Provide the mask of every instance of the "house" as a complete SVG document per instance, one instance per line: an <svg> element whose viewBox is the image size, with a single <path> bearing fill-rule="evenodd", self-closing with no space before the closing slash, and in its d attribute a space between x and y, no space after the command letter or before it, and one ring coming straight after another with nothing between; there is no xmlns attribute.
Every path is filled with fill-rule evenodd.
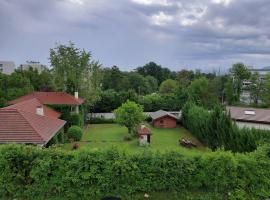
<svg viewBox="0 0 270 200"><path fill-rule="evenodd" d="M270 130L270 109L264 109L245 107L239 107L230 106L226 107L226 108L229 113L230 113L231 117L236 123L240 128L253 128L257 129Z"/></svg>
<svg viewBox="0 0 270 200"><path fill-rule="evenodd" d="M4 74L10 75L11 74L15 71L15 63L11 61L0 61L0 72Z"/></svg>
<svg viewBox="0 0 270 200"><path fill-rule="evenodd" d="M30 99L17 104L13 105L0 109L0 143L16 143L33 144L41 146L46 146L49 141L62 129L66 122L63 120L58 119L59 113L41 104L38 100L34 99Z"/></svg>
<svg viewBox="0 0 270 200"><path fill-rule="evenodd" d="M76 106L76 112L80 111L79 110L79 106L85 101L78 97L78 93L76 91L74 96L73 96L64 92L33 92L33 93L26 95L14 100L9 102L10 106L0 109L0 143L9 143L13 142L16 143L33 144L41 146L46 146L50 140L61 131L66 122L63 120L59 119L61 113L58 112L45 105L61 105Z"/></svg>
<svg viewBox="0 0 270 200"><path fill-rule="evenodd" d="M154 127L161 128L176 128L177 124L177 120L178 118L174 115L168 112L161 110L157 111L149 114L152 119L152 123Z"/></svg>
<svg viewBox="0 0 270 200"><path fill-rule="evenodd" d="M84 103L84 99L79 98L78 92L75 92L74 96L71 95L65 92L32 92L32 93L25 95L9 102L7 103L12 104L16 104L23 101L33 99L35 98L36 99L41 103L47 105L68 105L74 107L75 107L75 112L78 113L79 113L79 106L83 104Z"/></svg>
<svg viewBox="0 0 270 200"><path fill-rule="evenodd" d="M148 144L150 144L151 138L151 130L149 129L143 125L142 125L138 131L139 141L140 146L144 146Z"/></svg>

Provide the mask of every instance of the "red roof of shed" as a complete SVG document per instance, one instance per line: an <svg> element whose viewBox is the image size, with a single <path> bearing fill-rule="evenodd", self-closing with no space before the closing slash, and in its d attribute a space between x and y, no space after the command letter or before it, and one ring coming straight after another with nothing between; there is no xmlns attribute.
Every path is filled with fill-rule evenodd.
<svg viewBox="0 0 270 200"><path fill-rule="evenodd" d="M65 121L58 119L39 115L21 110L17 108L4 108L0 110L0 143L14 142L23 143L46 144L64 125Z"/></svg>
<svg viewBox="0 0 270 200"><path fill-rule="evenodd" d="M28 100L35 98L39 100L42 104L55 105L81 105L84 101L84 99L79 98L77 99L73 96L65 92L33 92L31 93L23 96L9 102L9 104L15 104L23 101Z"/></svg>
<svg viewBox="0 0 270 200"><path fill-rule="evenodd" d="M44 105L38 100L35 98L32 99L20 102L16 104L3 108L4 109L8 109L13 108L36 114L36 108L42 106L44 111L44 115L48 117L51 117L56 118L60 117L61 113L58 112Z"/></svg>
<svg viewBox="0 0 270 200"><path fill-rule="evenodd" d="M149 129L146 127L142 128L141 127L138 131L138 134L141 135L150 135L151 133L150 129Z"/></svg>

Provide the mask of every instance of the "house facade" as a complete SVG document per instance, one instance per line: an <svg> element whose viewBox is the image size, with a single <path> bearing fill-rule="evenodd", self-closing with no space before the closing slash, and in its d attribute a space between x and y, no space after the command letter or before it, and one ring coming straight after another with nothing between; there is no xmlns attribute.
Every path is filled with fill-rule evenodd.
<svg viewBox="0 0 270 200"><path fill-rule="evenodd" d="M177 120L178 118L174 115L168 112L161 110L155 112L150 114L150 116L152 119L152 125L157 128L176 128L177 124Z"/></svg>

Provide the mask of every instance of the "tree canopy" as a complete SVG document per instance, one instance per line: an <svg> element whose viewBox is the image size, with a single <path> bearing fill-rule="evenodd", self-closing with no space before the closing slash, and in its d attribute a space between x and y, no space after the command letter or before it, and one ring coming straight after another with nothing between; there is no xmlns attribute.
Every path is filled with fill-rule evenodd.
<svg viewBox="0 0 270 200"><path fill-rule="evenodd" d="M143 112L143 108L142 106L131 101L127 101L127 102L123 104L118 108L115 110L114 111L115 116L116 118L116 122L120 124L121 125L125 126L128 128L128 132L131 133L134 131L135 131L135 129L145 118L145 116Z"/></svg>

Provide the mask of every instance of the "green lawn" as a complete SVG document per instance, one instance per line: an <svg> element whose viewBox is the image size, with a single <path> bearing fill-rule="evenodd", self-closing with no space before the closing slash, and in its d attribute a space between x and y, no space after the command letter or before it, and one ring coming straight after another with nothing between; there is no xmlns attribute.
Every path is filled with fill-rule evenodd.
<svg viewBox="0 0 270 200"><path fill-rule="evenodd" d="M182 151L187 149L182 147L178 143L179 139L184 138L189 139L194 142L198 145L198 149L188 149L189 152L200 150L205 150L205 148L200 144L198 140L191 135L187 130L180 126L174 129L165 129L153 128L152 126L148 125L152 132L151 143L149 147L140 147L138 144L138 138L135 138L131 141L123 141L124 136L128 134L127 128L120 126L116 124L90 124L84 132L83 139L79 142L80 148L97 149L95 148L102 149L110 148L114 146L128 152L137 152L146 150L150 150L159 151L163 152L167 150L171 150ZM64 147L66 149L71 149L71 144L65 144Z"/></svg>

